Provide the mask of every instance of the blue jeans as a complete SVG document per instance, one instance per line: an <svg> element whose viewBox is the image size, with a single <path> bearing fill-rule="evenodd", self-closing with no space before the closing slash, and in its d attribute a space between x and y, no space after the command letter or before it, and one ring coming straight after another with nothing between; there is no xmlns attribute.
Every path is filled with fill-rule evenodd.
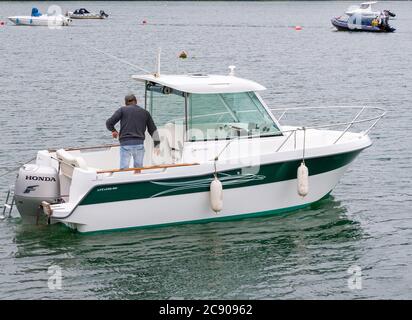
<svg viewBox="0 0 412 320"><path fill-rule="evenodd" d="M129 168L130 162L130 158L133 157L133 166L134 168L138 168L143 166L144 150L144 146L143 144L140 144L136 145L128 145L120 146L120 169L124 169Z"/></svg>

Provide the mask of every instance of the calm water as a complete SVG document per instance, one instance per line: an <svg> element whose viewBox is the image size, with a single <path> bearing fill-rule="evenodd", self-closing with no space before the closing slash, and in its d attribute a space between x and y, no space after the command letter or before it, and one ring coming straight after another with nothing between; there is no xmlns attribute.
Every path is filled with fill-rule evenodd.
<svg viewBox="0 0 412 320"><path fill-rule="evenodd" d="M94 47L153 71L157 47L162 46L162 72L188 72L227 73L227 65L236 64L238 75L258 81L267 87L264 97L271 107L284 107L348 104L353 105L365 104L385 107L389 113L371 134L374 144L359 157L329 198L311 208L284 215L233 222L193 225L90 236L74 234L59 226L28 226L22 224L16 212L11 219L0 223L0 299L80 298L93 299L222 298L226 299L355 298L412 298L411 126L412 116L412 2L390 2L383 5L399 15L393 25L399 29L393 34L375 34L334 32L329 21L332 16L341 14L350 2L213 3L117 2L59 2L64 12L82 6L92 10L103 9L112 16L106 21L75 21L72 27L60 29L0 26L0 175L30 158L41 148L112 143L104 124L105 120L122 101L123 96L132 91L140 94L141 90L130 78L134 70L89 48ZM44 12L51 3L0 2L0 21L11 15L28 14L35 3ZM51 265L61 266L63 275L62 290L50 290L47 285L48 269ZM350 290L347 284L350 266L362 267L362 290ZM0 196L2 201L14 175L0 177ZM187 60L179 61L176 56L182 49L190 53ZM304 29L298 33L293 27L300 24Z"/></svg>

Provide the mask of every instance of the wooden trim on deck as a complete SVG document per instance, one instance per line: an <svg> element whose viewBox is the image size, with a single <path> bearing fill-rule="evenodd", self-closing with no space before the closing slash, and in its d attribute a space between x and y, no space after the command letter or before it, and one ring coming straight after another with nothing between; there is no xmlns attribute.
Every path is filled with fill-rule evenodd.
<svg viewBox="0 0 412 320"><path fill-rule="evenodd" d="M149 166L137 168L118 169L114 169L97 171L97 174L108 173L126 172L131 171L135 171L139 172L142 170L162 169L172 168L177 167L183 167L190 166L199 165L199 163L183 163L179 164L175 164L157 165Z"/></svg>

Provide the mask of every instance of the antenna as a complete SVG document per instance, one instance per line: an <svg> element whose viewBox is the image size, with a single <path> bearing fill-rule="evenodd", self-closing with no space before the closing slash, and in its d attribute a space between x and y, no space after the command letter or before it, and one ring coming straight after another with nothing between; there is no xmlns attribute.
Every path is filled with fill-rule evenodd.
<svg viewBox="0 0 412 320"><path fill-rule="evenodd" d="M107 53L96 48L85 45L83 46L93 50L94 50L100 53L109 57L122 63L130 66L136 69L144 72L150 74L150 72L140 67L125 60L117 57L117 56Z"/></svg>
<svg viewBox="0 0 412 320"><path fill-rule="evenodd" d="M156 73L153 75L156 77L160 77L160 72L161 60L160 62L161 56L161 49L159 46L157 57Z"/></svg>

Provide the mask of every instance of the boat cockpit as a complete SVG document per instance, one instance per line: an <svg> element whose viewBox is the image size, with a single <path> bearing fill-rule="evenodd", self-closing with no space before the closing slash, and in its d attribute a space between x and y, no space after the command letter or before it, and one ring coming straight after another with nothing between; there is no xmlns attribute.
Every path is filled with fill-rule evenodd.
<svg viewBox="0 0 412 320"><path fill-rule="evenodd" d="M264 87L252 81L231 76L181 75L146 75L132 77L145 85L144 107L150 112L157 127L160 140L160 154L153 152L154 143L150 135L146 133L143 168L119 169L119 144L90 147L38 151L36 164L51 167L61 173L60 188L62 195L69 194L70 185L77 175L82 175L81 181L99 179L148 179L154 174L161 175L173 168L202 165L203 170L211 170L219 157L219 168L236 166L253 165L255 160L257 164L263 159L276 157L279 151L288 156L294 155L300 157L302 144L308 149L316 150L348 143L363 137L365 133L353 133L347 132L366 107L362 108L351 123L342 123L347 126L345 131L338 131L314 129L305 132L302 127L278 124L288 108L277 119L258 94ZM374 122L371 129L383 115L366 120ZM184 169L185 174L192 170ZM141 173L138 177L133 173Z"/></svg>
<svg viewBox="0 0 412 320"><path fill-rule="evenodd" d="M153 75L133 76L136 80L143 82L145 90L144 103L143 107L150 112L157 127L160 140L160 155L156 155L152 152L153 146L152 137L146 132L144 166L149 166L162 164L177 164L190 157L191 153L183 159L185 146L189 146L193 149L200 145L205 149L209 149L213 152L235 139L251 140L251 138L265 138L283 136L280 126L276 119L266 106L257 91L266 89L255 82L232 76L222 76L197 74L187 75L164 75L157 77ZM56 158L63 158L74 167L84 167L100 170L119 168L119 145L107 145L93 148L69 148L52 155ZM198 158L196 162L208 161L211 157L204 157L203 161Z"/></svg>

